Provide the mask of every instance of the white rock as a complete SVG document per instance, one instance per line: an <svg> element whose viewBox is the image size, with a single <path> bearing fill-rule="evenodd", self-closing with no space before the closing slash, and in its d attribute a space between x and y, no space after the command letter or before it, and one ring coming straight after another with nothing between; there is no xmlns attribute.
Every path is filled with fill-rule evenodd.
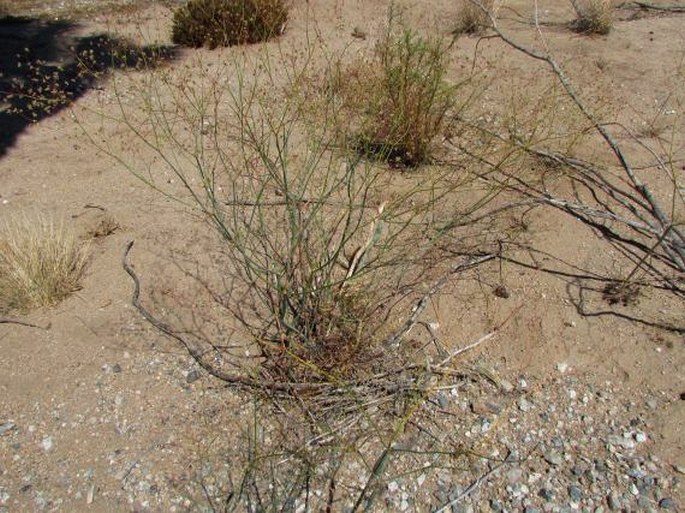
<svg viewBox="0 0 685 513"><path fill-rule="evenodd" d="M46 451L50 451L52 449L53 445L53 441L51 437L50 436L46 436L42 439L41 444L42 448Z"/></svg>

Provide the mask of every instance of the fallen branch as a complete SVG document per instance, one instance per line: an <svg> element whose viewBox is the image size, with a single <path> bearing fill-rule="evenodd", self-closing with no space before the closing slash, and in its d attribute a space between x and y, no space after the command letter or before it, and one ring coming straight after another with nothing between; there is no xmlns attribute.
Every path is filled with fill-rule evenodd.
<svg viewBox="0 0 685 513"><path fill-rule="evenodd" d="M638 1L634 1L632 2L627 2L618 7L621 7L627 4L633 4L645 10L652 10L664 12L679 13L685 13L685 5L657 5L646 2Z"/></svg>
<svg viewBox="0 0 685 513"><path fill-rule="evenodd" d="M465 271L490 260L496 258L497 254L487 254L476 257L470 257L466 262L453 266L448 273L435 283L421 298L413 309L412 313L409 317L397 332L390 336L383 342L383 346L390 348L394 348L398 347L401 341L413 328L419 322L419 318L427 306L430 299L447 285L454 274Z"/></svg>
<svg viewBox="0 0 685 513"><path fill-rule="evenodd" d="M46 330L50 329L51 325L49 322L46 326L42 326L17 319L14 318L0 317L0 324L14 324L22 326L35 328L39 329Z"/></svg>

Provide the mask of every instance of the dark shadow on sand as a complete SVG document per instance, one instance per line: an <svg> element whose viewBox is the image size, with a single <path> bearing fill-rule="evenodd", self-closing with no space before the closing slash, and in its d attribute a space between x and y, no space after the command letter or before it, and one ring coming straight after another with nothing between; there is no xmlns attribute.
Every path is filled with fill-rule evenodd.
<svg viewBox="0 0 685 513"><path fill-rule="evenodd" d="M158 66L174 58L177 53L174 46L138 46L119 38L105 34L82 36L76 35L79 24L67 21L48 21L40 19L8 16L0 19L0 159L13 146L21 133L30 125L52 115L71 104L93 87L113 68L132 68L141 69Z"/></svg>

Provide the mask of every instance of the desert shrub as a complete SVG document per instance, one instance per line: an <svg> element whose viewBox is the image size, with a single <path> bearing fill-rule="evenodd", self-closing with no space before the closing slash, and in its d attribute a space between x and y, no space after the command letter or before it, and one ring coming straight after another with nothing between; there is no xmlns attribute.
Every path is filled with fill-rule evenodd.
<svg viewBox="0 0 685 513"><path fill-rule="evenodd" d="M611 0L587 0L581 4L578 0L572 0L572 4L577 15L577 17L572 24L572 28L578 32L590 34L596 34L605 35L610 32L613 24L612 17L612 9Z"/></svg>
<svg viewBox="0 0 685 513"><path fill-rule="evenodd" d="M66 296L79 288L79 283L86 261L86 250L66 227L40 216L10 219L0 231L0 310L25 310L36 307L54 305Z"/></svg>
<svg viewBox="0 0 685 513"><path fill-rule="evenodd" d="M287 20L288 10L284 0L191 0L173 14L172 39L174 43L186 46L197 47L205 45L212 47L255 43L266 40L281 33Z"/></svg>
<svg viewBox="0 0 685 513"><path fill-rule="evenodd" d="M357 62L350 66L335 68L328 86L340 99L343 105L344 123L352 140L351 144L362 154L386 161L393 165L412 167L427 162L430 156L432 141L442 128L445 117L455 101L455 87L445 80L447 60L446 47L438 39L425 39L406 27L396 31L391 25L383 38L379 41L370 60Z"/></svg>
<svg viewBox="0 0 685 513"><path fill-rule="evenodd" d="M478 34L491 25L489 14L494 16L495 0L482 0L475 4L469 0L465 0L458 17L457 25L454 30L455 35L463 33L470 34Z"/></svg>

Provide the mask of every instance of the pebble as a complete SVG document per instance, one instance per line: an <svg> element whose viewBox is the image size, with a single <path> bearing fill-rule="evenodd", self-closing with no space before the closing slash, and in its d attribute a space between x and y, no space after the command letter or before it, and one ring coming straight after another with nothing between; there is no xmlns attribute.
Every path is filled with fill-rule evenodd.
<svg viewBox="0 0 685 513"><path fill-rule="evenodd" d="M500 387L505 393L509 393L514 390L514 386L510 381L504 380L500 380L499 385L500 383Z"/></svg>
<svg viewBox="0 0 685 513"><path fill-rule="evenodd" d="M551 501L554 499L555 495L554 491L552 489L546 488L542 488L538 493L538 495L542 498L547 501Z"/></svg>
<svg viewBox="0 0 685 513"><path fill-rule="evenodd" d="M202 375L200 371L196 369L192 369L194 370L189 371L186 377L186 381L189 385L190 384L198 380L202 377Z"/></svg>
<svg viewBox="0 0 685 513"><path fill-rule="evenodd" d="M513 484L518 483L521 479L523 475L523 473L522 469L517 467L512 469L508 472L507 471L506 477L509 484Z"/></svg>
<svg viewBox="0 0 685 513"><path fill-rule="evenodd" d="M119 363L115 363L112 367L112 372L115 373L120 373L122 372L122 368L120 364Z"/></svg>
<svg viewBox="0 0 685 513"><path fill-rule="evenodd" d="M662 498L659 503L659 507L663 509L675 510L675 504L673 500L669 498Z"/></svg>
<svg viewBox="0 0 685 513"><path fill-rule="evenodd" d="M528 412L529 411L533 408L533 404L530 402L524 397L520 397L517 401L517 405L520 411L524 412Z"/></svg>
<svg viewBox="0 0 685 513"><path fill-rule="evenodd" d="M622 508L622 501L620 497L616 492L612 492L609 496L609 497L607 502L610 509L614 511L621 510Z"/></svg>
<svg viewBox="0 0 685 513"><path fill-rule="evenodd" d="M16 427L15 423L9 421L4 423L0 424L0 435L2 435L12 430Z"/></svg>
<svg viewBox="0 0 685 513"><path fill-rule="evenodd" d="M569 366L567 362L561 362L557 363L556 367L559 372L563 374L568 370Z"/></svg>
<svg viewBox="0 0 685 513"><path fill-rule="evenodd" d="M578 503L582 500L583 494L582 490L577 486L573 485L572 485L568 487L568 493L570 498L573 502Z"/></svg>
<svg viewBox="0 0 685 513"><path fill-rule="evenodd" d="M52 449L53 445L53 441L51 437L50 436L46 436L42 439L41 443L41 447L46 451L50 451Z"/></svg>
<svg viewBox="0 0 685 513"><path fill-rule="evenodd" d="M563 457L558 453L556 452L551 451L546 453L545 452L544 458L548 463L554 466L556 466L561 465L564 461Z"/></svg>

